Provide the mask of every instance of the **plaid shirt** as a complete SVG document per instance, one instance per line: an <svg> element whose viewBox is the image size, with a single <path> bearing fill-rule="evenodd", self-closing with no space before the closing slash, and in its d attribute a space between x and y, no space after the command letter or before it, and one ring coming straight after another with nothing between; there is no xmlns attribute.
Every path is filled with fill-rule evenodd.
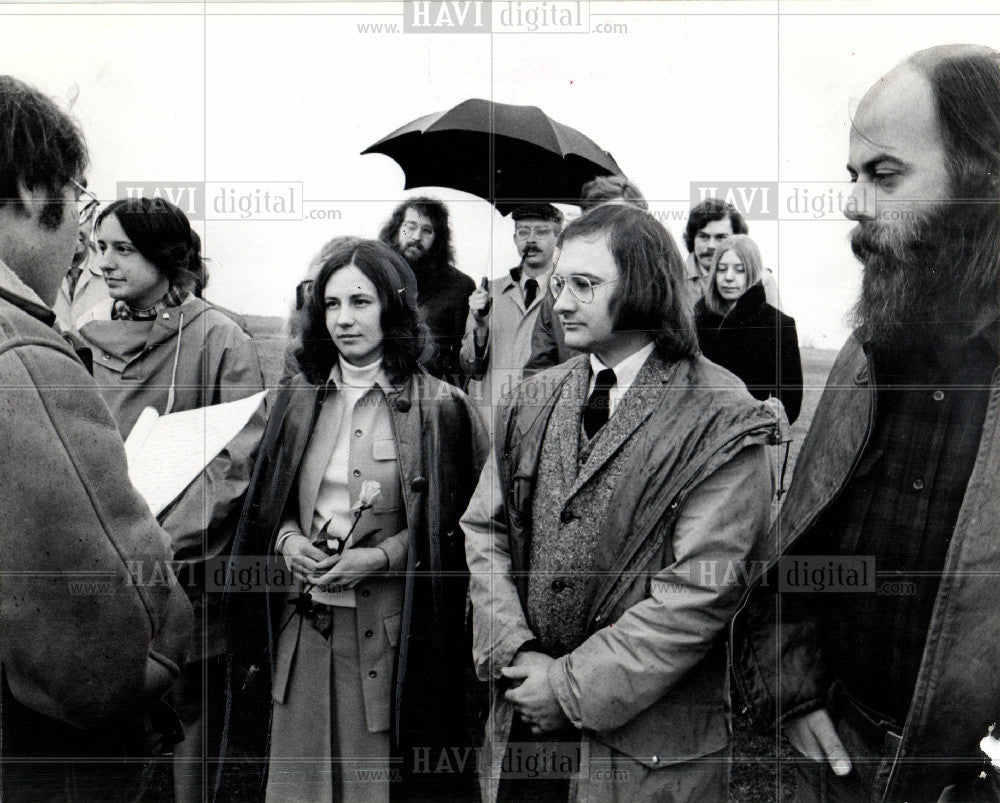
<svg viewBox="0 0 1000 803"><path fill-rule="evenodd" d="M171 285L166 294L149 309L135 309L129 306L127 302L122 300L115 301L111 313L112 320L128 320L143 321L154 320L163 309L180 306L189 294L180 288Z"/></svg>
<svg viewBox="0 0 1000 803"><path fill-rule="evenodd" d="M871 437L845 490L824 515L819 532L829 538L829 553L874 556L877 582L882 591L875 593L847 593L826 599L828 666L856 698L898 725L904 723L912 698L943 566L980 444L992 377L998 366L996 321L948 352L913 354L903 364L873 365L877 382L875 419Z"/></svg>

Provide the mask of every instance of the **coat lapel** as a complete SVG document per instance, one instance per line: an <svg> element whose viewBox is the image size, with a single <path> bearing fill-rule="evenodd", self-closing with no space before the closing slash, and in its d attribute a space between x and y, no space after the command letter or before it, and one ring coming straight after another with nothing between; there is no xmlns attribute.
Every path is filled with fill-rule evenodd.
<svg viewBox="0 0 1000 803"><path fill-rule="evenodd" d="M573 370L572 374L564 384L550 420L555 424L563 475L563 488L570 488L576 479L578 470L580 431L583 407L586 400L590 376L589 361L583 360Z"/></svg>
<svg viewBox="0 0 1000 803"><path fill-rule="evenodd" d="M650 415L661 399L663 384L672 366L664 363L654 352L643 365L631 386L619 403L614 414L597 434L589 456L582 466L570 488L568 498L576 494L612 457Z"/></svg>

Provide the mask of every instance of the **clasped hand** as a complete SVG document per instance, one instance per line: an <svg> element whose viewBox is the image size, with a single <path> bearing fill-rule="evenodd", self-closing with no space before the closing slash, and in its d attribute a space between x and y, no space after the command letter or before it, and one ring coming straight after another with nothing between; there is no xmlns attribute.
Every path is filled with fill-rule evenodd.
<svg viewBox="0 0 1000 803"><path fill-rule="evenodd" d="M351 589L363 580L388 568L388 558L384 551L376 547L371 548L357 547L347 549L342 554L329 556L310 542L303 534L288 537L282 547L282 552L294 578L321 591Z"/></svg>
<svg viewBox="0 0 1000 803"><path fill-rule="evenodd" d="M511 665L501 670L504 677L520 683L505 693L505 699L512 703L518 713L534 734L556 730L569 722L552 690L548 677L549 666L554 661L551 657L539 652L526 651L518 654Z"/></svg>

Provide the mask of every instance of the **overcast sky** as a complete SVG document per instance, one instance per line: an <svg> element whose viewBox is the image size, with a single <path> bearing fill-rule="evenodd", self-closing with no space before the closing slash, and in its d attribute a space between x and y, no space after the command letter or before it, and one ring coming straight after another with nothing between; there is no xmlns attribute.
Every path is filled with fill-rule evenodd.
<svg viewBox="0 0 1000 803"><path fill-rule="evenodd" d="M92 151L89 185L103 199L115 198L118 182L181 184L207 180L240 193L294 186L306 201L293 220L272 220L265 213L242 219L199 222L211 268L208 298L245 313L283 315L310 258L329 237L345 234L373 236L403 194L403 173L389 157L359 154L365 147L413 118L477 97L540 107L555 119L579 129L609 151L650 200L652 209L680 240L692 182L781 182L775 205L780 219L751 221L751 232L778 278L784 310L796 318L802 344L838 348L846 337L845 319L861 275L845 240L852 225L841 216L836 195L845 193L849 115L866 88L910 52L930 45L958 42L1000 43L1000 20L990 3L951 4L949 15L935 13L936 3L580 2L581 20L519 33L493 25L493 33L405 33L402 2L255 3L1 4L2 70L38 85L77 115ZM498 274L516 262L509 222L483 201L451 190L431 192L450 203L459 267L475 278ZM564 9L576 13L575 1L494 3L492 14ZM814 217L805 195L828 198Z"/></svg>

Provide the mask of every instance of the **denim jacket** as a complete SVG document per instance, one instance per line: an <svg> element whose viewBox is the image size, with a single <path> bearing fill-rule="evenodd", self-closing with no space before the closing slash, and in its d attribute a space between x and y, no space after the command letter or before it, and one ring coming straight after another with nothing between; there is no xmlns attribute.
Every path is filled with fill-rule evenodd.
<svg viewBox="0 0 1000 803"><path fill-rule="evenodd" d="M913 700L902 733L902 739L883 799L934 799L955 778L955 773L983 766L978 742L1000 715L1000 607L997 603L996 574L1000 566L1000 411L999 371L993 373L991 393L978 453L948 551L926 641ZM837 358L801 452L784 507L770 534L773 559L792 552L847 484L869 440L874 419L876 388L869 361L859 342L852 337ZM774 583L758 581L734 620L734 675L750 717L762 729L824 706L827 692L816 622L782 616L780 629L776 627ZM822 551L822 547L811 542L811 550Z"/></svg>

